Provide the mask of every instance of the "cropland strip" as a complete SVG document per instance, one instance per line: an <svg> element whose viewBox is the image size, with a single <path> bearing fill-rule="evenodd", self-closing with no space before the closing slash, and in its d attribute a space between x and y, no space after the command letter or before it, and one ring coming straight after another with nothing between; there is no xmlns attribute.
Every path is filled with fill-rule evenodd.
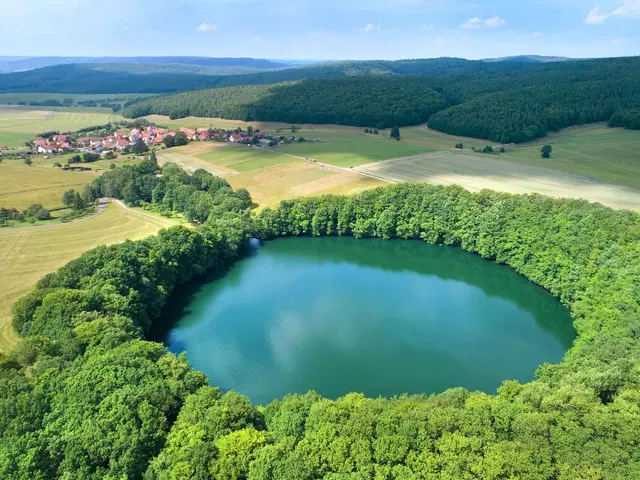
<svg viewBox="0 0 640 480"><path fill-rule="evenodd" d="M11 305L35 286L36 282L45 275L57 269L89 249L102 245L120 242L126 239L139 239L155 233L162 228L170 227L174 222L125 208L118 204L110 203L101 214L84 221L53 225L46 228L0 229L0 270L2 277L0 284L0 351L5 351L15 344L18 340L10 325Z"/></svg>
<svg viewBox="0 0 640 480"><path fill-rule="evenodd" d="M471 191L490 189L512 193L538 193L554 197L582 198L616 208L640 211L640 191L610 184L601 181L544 168L498 160L489 155L472 155L441 152L437 153L394 159L358 167L353 170L383 179L398 182L421 182L443 185L460 185Z"/></svg>

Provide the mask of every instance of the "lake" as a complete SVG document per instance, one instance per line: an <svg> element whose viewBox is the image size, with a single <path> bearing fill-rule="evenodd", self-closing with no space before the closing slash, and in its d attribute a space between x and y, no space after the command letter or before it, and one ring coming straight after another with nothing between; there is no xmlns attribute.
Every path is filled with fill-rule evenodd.
<svg viewBox="0 0 640 480"><path fill-rule="evenodd" d="M457 386L494 393L504 379L531 380L538 365L559 362L576 335L568 312L555 297L510 269L453 247L435 246L418 241L359 239L343 237L281 238L256 247L219 279L200 279L176 291L151 336L176 353L186 351L191 365L207 374L211 384L245 394L255 403L266 404L289 393L304 393L311 389L331 399L352 392L362 392L369 396L391 396L404 393L433 393Z"/></svg>

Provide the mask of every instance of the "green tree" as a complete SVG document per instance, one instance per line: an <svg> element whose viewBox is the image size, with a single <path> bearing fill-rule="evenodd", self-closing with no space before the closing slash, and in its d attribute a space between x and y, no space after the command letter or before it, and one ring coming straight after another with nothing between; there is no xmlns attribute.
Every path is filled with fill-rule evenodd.
<svg viewBox="0 0 640 480"><path fill-rule="evenodd" d="M148 147L143 141L140 140L133 144L131 148L131 152L137 155L139 155L148 152L149 148Z"/></svg>
<svg viewBox="0 0 640 480"><path fill-rule="evenodd" d="M181 146L186 145L189 141L186 134L183 132L177 132L174 138L174 146Z"/></svg>
<svg viewBox="0 0 640 480"><path fill-rule="evenodd" d="M39 221L45 220L49 220L51 217L50 212L48 209L44 208L40 208L39 210L35 212L34 216L33 216L35 220L41 220Z"/></svg>
<svg viewBox="0 0 640 480"><path fill-rule="evenodd" d="M75 194L76 193L74 189L69 189L64 192L62 196L62 202L66 207L70 207L72 206L74 202Z"/></svg>
<svg viewBox="0 0 640 480"><path fill-rule="evenodd" d="M170 148L174 146L174 136L172 135L167 135L163 140L163 144L164 144L166 148Z"/></svg>
<svg viewBox="0 0 640 480"><path fill-rule="evenodd" d="M390 135L391 138L395 138L396 140L400 140L400 131L398 126L394 126L391 130Z"/></svg>
<svg viewBox="0 0 640 480"><path fill-rule="evenodd" d="M541 154L542 158L550 158L552 150L552 146L550 145L544 145L541 149Z"/></svg>

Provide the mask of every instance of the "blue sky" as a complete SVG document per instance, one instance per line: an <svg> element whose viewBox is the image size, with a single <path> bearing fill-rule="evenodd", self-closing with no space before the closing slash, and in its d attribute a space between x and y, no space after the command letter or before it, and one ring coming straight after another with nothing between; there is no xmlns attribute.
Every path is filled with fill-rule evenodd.
<svg viewBox="0 0 640 480"><path fill-rule="evenodd" d="M1 11L0 55L78 55L93 56L178 55L274 58L283 59L388 59L454 56L471 59L522 54L534 54L585 57L640 55L640 0L496 0L474 1L448 0L161 0L30 0L26 2L4 0Z"/></svg>

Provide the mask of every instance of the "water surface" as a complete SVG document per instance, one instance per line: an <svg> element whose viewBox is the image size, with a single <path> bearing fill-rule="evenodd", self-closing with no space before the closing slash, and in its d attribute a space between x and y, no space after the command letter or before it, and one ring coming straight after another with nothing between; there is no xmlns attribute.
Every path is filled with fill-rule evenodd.
<svg viewBox="0 0 640 480"><path fill-rule="evenodd" d="M222 278L203 280L176 291L160 323L170 331L153 333L175 353L186 351L191 364L208 375L211 383L225 389L236 389L257 403L265 404L288 393L303 393L312 389L331 399L355 390L370 396L438 392L457 385L493 393L504 379L531 380L539 364L560 361L575 335L567 310L554 297L505 266L499 265L455 248L435 246L416 241L390 241L327 237L323 238L285 238L266 243L231 268Z"/></svg>

